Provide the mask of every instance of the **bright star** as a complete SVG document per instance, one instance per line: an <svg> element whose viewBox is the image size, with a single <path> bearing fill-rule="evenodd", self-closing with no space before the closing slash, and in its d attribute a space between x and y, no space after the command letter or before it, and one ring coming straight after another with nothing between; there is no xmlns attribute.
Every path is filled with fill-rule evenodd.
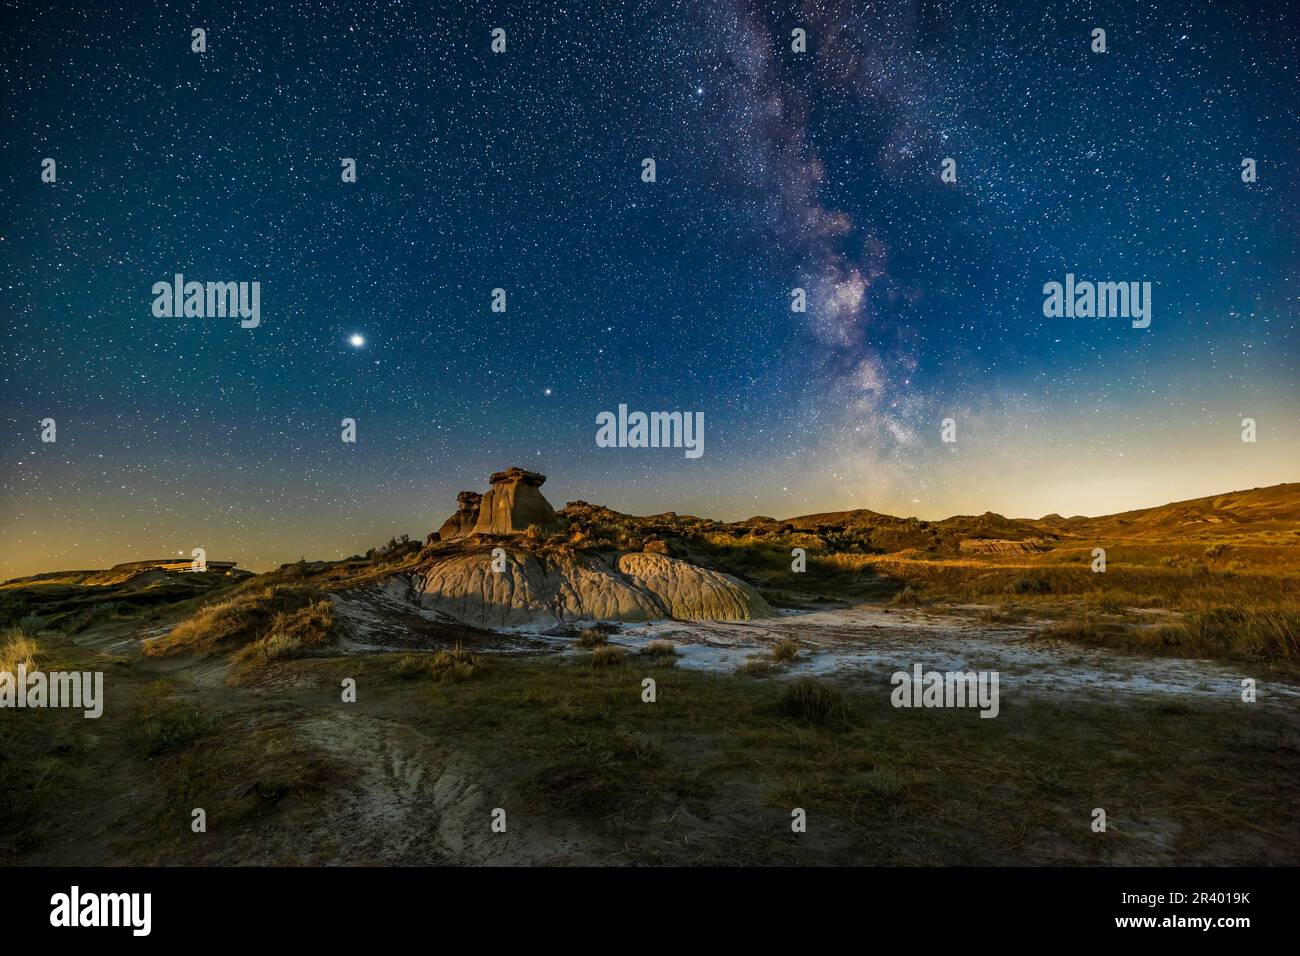
<svg viewBox="0 0 1300 956"><path fill-rule="evenodd" d="M354 333L350 338L350 344L356 347L362 347L365 343L365 339L359 334Z"/></svg>

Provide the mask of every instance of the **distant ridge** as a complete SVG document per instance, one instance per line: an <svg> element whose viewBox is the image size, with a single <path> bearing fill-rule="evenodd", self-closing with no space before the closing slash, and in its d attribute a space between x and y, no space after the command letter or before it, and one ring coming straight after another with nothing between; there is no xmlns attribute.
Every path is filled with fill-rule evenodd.
<svg viewBox="0 0 1300 956"><path fill-rule="evenodd" d="M1156 536L1174 533L1216 532L1227 534L1242 530L1259 531L1288 530L1300 527L1300 483L1285 483L1266 487L1230 492L1103 516L1091 517L1076 516L1066 519L1051 514L1039 520L1022 519L1026 524L1069 534L1109 534L1123 536Z"/></svg>
<svg viewBox="0 0 1300 956"><path fill-rule="evenodd" d="M1051 531L1071 533L1091 533L1100 528L1118 528L1130 532L1145 530L1159 533L1188 528L1208 529L1217 526L1250 525L1252 530L1286 529L1300 523L1300 483L1284 483L1250 490L1235 491L1114 514L1092 517L1077 515L1066 518L1054 512L1039 518L1008 518L991 511L978 516L958 515L935 521L896 517L864 509L810 514L772 522L804 530L819 526L879 526L921 524L932 527L987 532L971 536L1016 539ZM752 518L736 524L753 524L773 519Z"/></svg>

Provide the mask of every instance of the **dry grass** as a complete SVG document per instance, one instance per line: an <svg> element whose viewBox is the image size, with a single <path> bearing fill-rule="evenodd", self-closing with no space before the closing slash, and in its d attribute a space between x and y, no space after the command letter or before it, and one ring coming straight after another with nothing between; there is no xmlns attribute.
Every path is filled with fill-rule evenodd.
<svg viewBox="0 0 1300 956"><path fill-rule="evenodd" d="M1185 612L1177 621L1148 625L1100 620L1089 614L1053 625L1043 632L1044 636L1117 647L1149 653L1253 661L1300 662L1300 614L1276 608L1266 609L1215 607Z"/></svg>
<svg viewBox="0 0 1300 956"><path fill-rule="evenodd" d="M675 644L666 640L651 640L640 649L639 654L651 658L656 665L663 666L675 666L679 653Z"/></svg>
<svg viewBox="0 0 1300 956"><path fill-rule="evenodd" d="M397 660L396 673L402 678L432 678L441 682L464 683L482 676L487 670L486 659L467 651L459 642L453 648L440 650L428 655L407 654Z"/></svg>
<svg viewBox="0 0 1300 956"><path fill-rule="evenodd" d="M796 680L782 690L778 708L785 715L817 724L825 724L844 719L847 712L839 690L825 683L807 677Z"/></svg>
<svg viewBox="0 0 1300 956"><path fill-rule="evenodd" d="M318 649L330 643L337 634L338 628L331 600L324 599L293 611L277 612L269 630L265 635L238 651L234 657L237 661L264 663L279 659L299 656L313 649Z"/></svg>
<svg viewBox="0 0 1300 956"><path fill-rule="evenodd" d="M906 607L916 607L924 603L918 590L911 585L907 585L891 597L890 603L895 606Z"/></svg>
<svg viewBox="0 0 1300 956"><path fill-rule="evenodd" d="M606 630L598 628L586 628L581 631L575 641L576 646L589 649L601 646L608 643L608 635Z"/></svg>
<svg viewBox="0 0 1300 956"><path fill-rule="evenodd" d="M206 605L178 624L167 634L146 643L143 649L147 656L165 656L175 654L209 654L217 651L243 648L269 635L275 627L296 629L299 636L311 628L310 616L296 624L280 615L295 613L321 600L322 594L313 587L279 583L268 585L250 581L221 601Z"/></svg>
<svg viewBox="0 0 1300 956"><path fill-rule="evenodd" d="M1091 549L1071 548L1043 554L951 559L837 555L828 560L844 569L884 576L904 584L893 603L909 606L915 603L988 605L983 616L991 622L1020 619L1033 613L1049 617L1068 615L1069 620L1049 630L1051 636L1163 653L1222 658L1300 662L1300 549L1275 547L1134 544L1108 543L1106 572L1091 571ZM1137 610L1166 610L1174 619L1154 626L1139 624ZM1128 625L1100 620L1104 616L1127 619ZM1207 550L1219 567L1206 564Z"/></svg>
<svg viewBox="0 0 1300 956"><path fill-rule="evenodd" d="M800 644L796 640L789 638L783 638L772 647L770 654L772 661L780 663L790 663L796 659L800 651Z"/></svg>
<svg viewBox="0 0 1300 956"><path fill-rule="evenodd" d="M608 645L598 647L593 651L590 662L593 667L608 667L620 665L624 662L625 654L624 648Z"/></svg>
<svg viewBox="0 0 1300 956"><path fill-rule="evenodd" d="M24 666L28 672L36 671L39 648L36 642L20 629L13 629L9 635L0 646L0 672L16 674L20 666Z"/></svg>
<svg viewBox="0 0 1300 956"><path fill-rule="evenodd" d="M161 679L145 688L136 699L134 732L137 744L145 753L151 756L182 748L214 728L216 722L195 705L179 701L174 697L172 684Z"/></svg>

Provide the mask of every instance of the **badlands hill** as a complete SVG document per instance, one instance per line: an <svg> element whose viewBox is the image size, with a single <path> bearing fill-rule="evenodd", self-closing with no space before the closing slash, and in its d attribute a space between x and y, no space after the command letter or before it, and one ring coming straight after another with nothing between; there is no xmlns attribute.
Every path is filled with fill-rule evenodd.
<svg viewBox="0 0 1300 956"><path fill-rule="evenodd" d="M1078 536L1125 538L1166 538L1185 535L1214 536L1296 530L1300 525L1300 483L1286 483L1243 491L1236 491L1110 515L1095 517L1049 515L1037 520L1026 520L1021 523L1049 532Z"/></svg>
<svg viewBox="0 0 1300 956"><path fill-rule="evenodd" d="M436 619L479 627L555 625L584 620L632 622L671 618L683 620L747 620L771 615L773 611L753 587L738 578L671 556L662 540L645 538L632 547L603 548L596 543L604 540L588 522L584 531L581 506L571 506L573 513L558 515L540 491L547 478L537 473L514 467L491 475L487 493L464 491L457 496L458 508L426 542L418 567L408 574L411 589L422 611Z"/></svg>
<svg viewBox="0 0 1300 956"><path fill-rule="evenodd" d="M815 555L916 553L930 556L1033 553L1100 537L1175 538L1300 529L1300 483L1232 493L1099 518L1012 519L992 512L933 521L895 517L867 510L811 514L781 520L760 516L730 523L674 513L635 517L580 500L556 512L540 493L545 476L513 468L492 475L487 493L461 492L457 510L427 542L411 584L423 609L436 618L484 627L562 623L584 619L639 621L659 618L745 620L771 615L770 607L738 569L751 566L737 553L784 550L800 547Z"/></svg>
<svg viewBox="0 0 1300 956"><path fill-rule="evenodd" d="M764 518L752 518L739 524L761 527L768 525L787 526L805 530L867 531L884 543L892 537L909 542L902 547L916 547L925 537L944 550L955 540L974 539L1018 540L1061 537L1170 538L1185 535L1230 535L1245 532L1289 531L1300 528L1300 483L1286 483L1267 487L1226 493L1098 517L1049 515L1036 519L1013 519L991 512L976 516L955 516L937 521L894 517L863 510L806 515L779 522Z"/></svg>

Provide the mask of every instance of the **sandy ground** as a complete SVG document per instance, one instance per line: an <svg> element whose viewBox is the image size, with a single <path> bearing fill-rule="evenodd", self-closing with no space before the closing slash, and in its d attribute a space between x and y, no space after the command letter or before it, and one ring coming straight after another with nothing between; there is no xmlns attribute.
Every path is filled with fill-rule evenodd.
<svg viewBox="0 0 1300 956"><path fill-rule="evenodd" d="M628 626L610 637L610 642L634 650L655 639L676 643L680 655L678 666L709 671L729 671L766 652L781 639L794 639L802 645L801 657L780 672L780 676L859 677L888 675L920 663L925 670L997 670L1003 690L1049 696L1066 692L1072 694L1165 696L1209 699L1240 698L1243 678L1255 678L1258 700L1293 706L1300 701L1300 685L1262 678L1250 670L1206 660L1145 656L1036 637L1041 625L987 625L959 608L937 613L861 606L814 612L786 611L774 619L741 623L664 621ZM559 652L571 649L571 639L520 629L520 638L543 642Z"/></svg>

